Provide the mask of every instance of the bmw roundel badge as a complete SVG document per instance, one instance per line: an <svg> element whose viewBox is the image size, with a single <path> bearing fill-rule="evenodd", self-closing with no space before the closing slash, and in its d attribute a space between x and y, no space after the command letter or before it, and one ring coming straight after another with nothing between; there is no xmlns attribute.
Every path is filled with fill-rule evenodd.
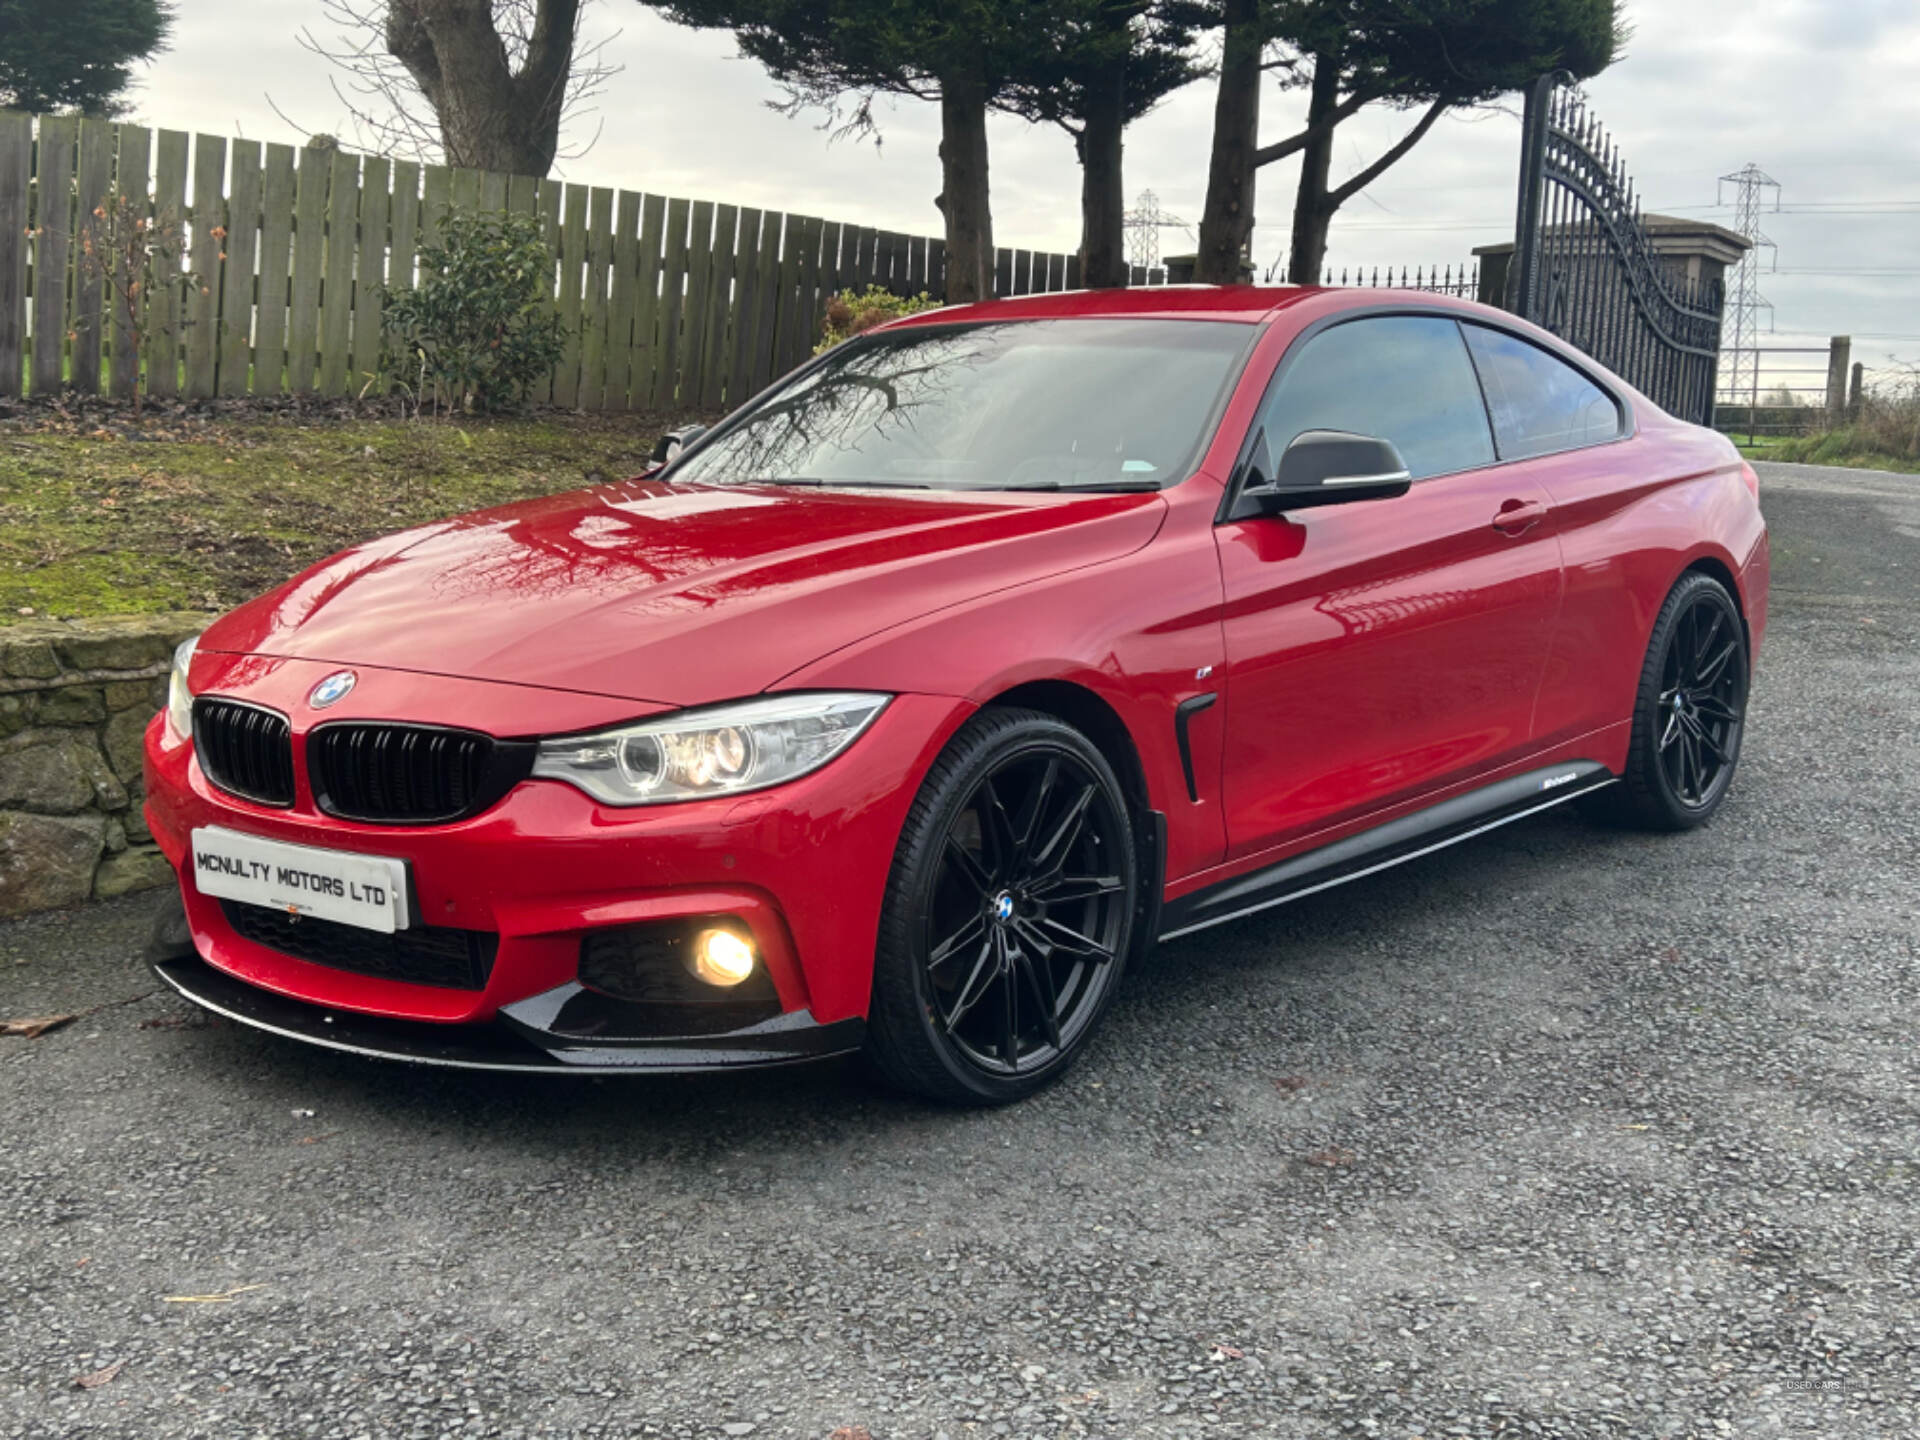
<svg viewBox="0 0 1920 1440"><path fill-rule="evenodd" d="M309 694L308 703L314 709L327 708L342 699L354 688L357 677L352 670L345 670L329 675L316 684Z"/></svg>

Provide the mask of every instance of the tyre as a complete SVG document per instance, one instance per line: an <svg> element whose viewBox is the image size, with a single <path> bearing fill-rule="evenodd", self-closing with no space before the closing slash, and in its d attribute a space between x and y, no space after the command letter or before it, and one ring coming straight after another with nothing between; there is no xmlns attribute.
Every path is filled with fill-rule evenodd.
<svg viewBox="0 0 1920 1440"><path fill-rule="evenodd" d="M168 894L162 898L153 918L145 951L145 958L149 964L193 957L196 953L178 883L171 883Z"/></svg>
<svg viewBox="0 0 1920 1440"><path fill-rule="evenodd" d="M1020 709L991 709L969 720L931 768L904 825L886 891L868 1022L867 1057L888 1082L933 1100L986 1106L1021 1099L1059 1077L1085 1048L1117 986L1135 936L1143 873L1133 814L1113 769L1086 736L1052 716Z"/></svg>
<svg viewBox="0 0 1920 1440"><path fill-rule="evenodd" d="M1724 801L1739 758L1748 693L1749 667L1746 631L1735 602L1724 586L1710 576L1690 571L1672 590L1656 619L1636 695L1628 757L1622 782L1593 796L1591 808L1603 818L1649 830L1680 831L1706 823Z"/></svg>

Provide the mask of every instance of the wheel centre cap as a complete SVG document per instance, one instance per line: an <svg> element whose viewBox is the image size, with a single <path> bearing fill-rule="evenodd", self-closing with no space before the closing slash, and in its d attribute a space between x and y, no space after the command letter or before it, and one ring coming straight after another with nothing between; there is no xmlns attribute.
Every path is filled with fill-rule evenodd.
<svg viewBox="0 0 1920 1440"><path fill-rule="evenodd" d="M1002 924L1012 920L1015 910L1015 902L1011 893L1003 891L992 900L990 907L994 919Z"/></svg>

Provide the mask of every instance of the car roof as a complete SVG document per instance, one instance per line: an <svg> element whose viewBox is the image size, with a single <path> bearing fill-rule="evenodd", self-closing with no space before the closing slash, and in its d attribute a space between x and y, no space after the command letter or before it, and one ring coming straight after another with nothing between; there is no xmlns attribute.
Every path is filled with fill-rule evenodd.
<svg viewBox="0 0 1920 1440"><path fill-rule="evenodd" d="M1314 299L1326 302L1309 313L1307 323L1347 310L1357 312L1440 311L1521 334L1549 350L1623 399L1640 392L1566 341L1499 308L1478 301L1419 289L1392 287L1276 286L1181 284L1043 293L933 309L889 322L875 330L951 324L1060 318L1136 317L1259 324Z"/></svg>
<svg viewBox="0 0 1920 1440"><path fill-rule="evenodd" d="M1277 286L1220 286L1195 284L1151 286L1058 292L1012 297L927 311L892 323L889 327L978 321L1081 317L1192 318L1256 323L1314 296L1327 293L1327 287Z"/></svg>
<svg viewBox="0 0 1920 1440"><path fill-rule="evenodd" d="M1364 312L1420 310L1445 312L1524 333L1583 369L1592 370L1596 363L1560 339L1498 308L1464 298L1411 288L1306 286L1219 286L1186 284L1043 293L933 309L886 323L880 330L947 324L1066 318L1134 317L1258 324L1315 299L1325 303L1312 308L1312 319L1347 311Z"/></svg>

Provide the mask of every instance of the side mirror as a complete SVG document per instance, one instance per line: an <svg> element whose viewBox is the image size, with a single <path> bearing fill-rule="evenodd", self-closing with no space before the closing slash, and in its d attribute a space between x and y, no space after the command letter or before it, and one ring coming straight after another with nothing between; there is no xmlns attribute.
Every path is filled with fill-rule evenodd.
<svg viewBox="0 0 1920 1440"><path fill-rule="evenodd" d="M707 431L708 427L701 425L693 425L665 432L657 441L650 458L654 465L663 465L671 461Z"/></svg>
<svg viewBox="0 0 1920 1440"><path fill-rule="evenodd" d="M1388 440L1336 431L1305 431L1293 439L1272 471L1264 431L1256 438L1247 476L1233 518L1279 513L1314 506L1400 496L1409 490L1412 478L1396 447Z"/></svg>

